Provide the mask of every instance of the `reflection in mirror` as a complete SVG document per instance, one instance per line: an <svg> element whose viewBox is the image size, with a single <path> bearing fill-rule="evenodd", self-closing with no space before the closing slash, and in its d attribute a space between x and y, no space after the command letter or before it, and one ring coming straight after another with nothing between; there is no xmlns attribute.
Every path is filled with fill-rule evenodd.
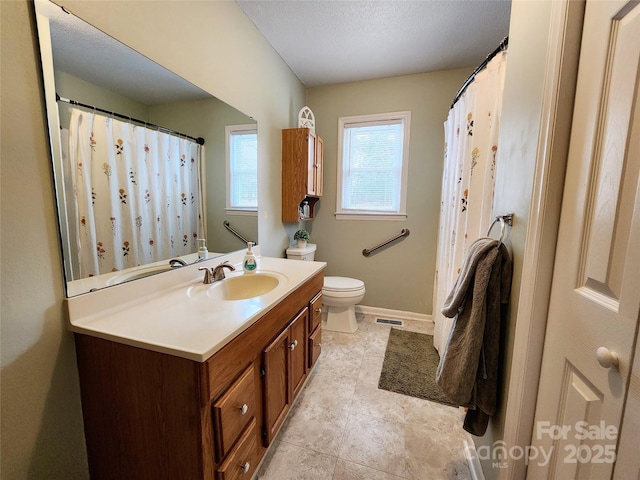
<svg viewBox="0 0 640 480"><path fill-rule="evenodd" d="M36 7L63 253L68 297L170 270L169 259L179 257L190 263L198 260L196 239L205 237L210 257L243 248L243 242L233 232L257 242L257 126L254 120L162 67L47 0L36 0ZM204 139L204 148L195 141L198 137Z"/></svg>

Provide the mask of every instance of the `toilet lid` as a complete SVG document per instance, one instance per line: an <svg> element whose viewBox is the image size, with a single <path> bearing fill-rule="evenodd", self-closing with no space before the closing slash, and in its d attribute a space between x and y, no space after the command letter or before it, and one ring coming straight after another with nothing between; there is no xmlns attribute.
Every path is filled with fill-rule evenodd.
<svg viewBox="0 0 640 480"><path fill-rule="evenodd" d="M347 277L327 276L324 280L323 290L332 291L349 291L358 290L364 287L364 283L360 280L355 279Z"/></svg>

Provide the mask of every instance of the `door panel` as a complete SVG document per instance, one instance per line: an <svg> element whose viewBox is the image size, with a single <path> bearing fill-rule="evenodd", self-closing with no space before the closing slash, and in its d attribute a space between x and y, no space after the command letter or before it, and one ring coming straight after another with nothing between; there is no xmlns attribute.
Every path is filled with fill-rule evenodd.
<svg viewBox="0 0 640 480"><path fill-rule="evenodd" d="M291 370L290 368L290 390L292 393L292 399L296 397L304 384L307 372L307 357L306 353L307 347L306 334L308 321L309 309L305 308L291 324L290 329L289 349Z"/></svg>
<svg viewBox="0 0 640 480"><path fill-rule="evenodd" d="M560 225L532 446L539 453L549 454L547 463L541 458L529 462L528 478L610 478L614 468L618 434L620 430L640 307L640 236L633 226L640 213L638 112L638 88L640 49L640 5L636 2L588 0L586 7L566 181ZM606 362L614 357L618 357L618 365Z"/></svg>
<svg viewBox="0 0 640 480"><path fill-rule="evenodd" d="M265 445L269 445L284 420L289 409L291 396L288 377L289 363L289 329L287 328L263 351L263 359L265 372L264 383L264 402L265 406L264 413L265 428L266 432Z"/></svg>

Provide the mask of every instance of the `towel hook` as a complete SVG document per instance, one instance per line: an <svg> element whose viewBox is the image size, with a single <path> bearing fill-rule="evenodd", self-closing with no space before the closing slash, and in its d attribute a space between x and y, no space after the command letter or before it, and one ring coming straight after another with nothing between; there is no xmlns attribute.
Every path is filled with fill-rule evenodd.
<svg viewBox="0 0 640 480"><path fill-rule="evenodd" d="M505 215L499 215L495 217L488 230L486 236L489 237L492 229L496 222L500 222L501 226L499 239L498 240L499 244L502 244L503 240L505 237L506 225L513 226L513 212Z"/></svg>

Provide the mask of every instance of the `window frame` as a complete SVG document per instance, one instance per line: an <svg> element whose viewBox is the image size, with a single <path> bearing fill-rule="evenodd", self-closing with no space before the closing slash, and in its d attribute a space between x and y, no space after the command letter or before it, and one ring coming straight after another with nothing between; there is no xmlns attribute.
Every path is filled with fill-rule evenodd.
<svg viewBox="0 0 640 480"><path fill-rule="evenodd" d="M335 215L337 220L394 220L401 221L407 218L406 208L407 202L408 172L411 119L411 111L400 111L398 112L339 117L338 122L337 182L337 198ZM400 178L400 191L399 206L396 212L387 212L378 210L346 209L342 206L343 186L344 140L346 127L361 124L375 124L396 122L401 121L404 129L401 173Z"/></svg>
<svg viewBox="0 0 640 480"><path fill-rule="evenodd" d="M226 172L225 187L226 187L225 198L226 206L225 211L227 214L238 215L257 216L258 207L237 207L231 205L231 149L230 140L232 135L237 134L246 134L253 133L257 135L257 124L244 124L240 125L229 125L225 126L225 168ZM258 175L258 166L256 163L256 181ZM256 189L258 188L256 182Z"/></svg>

